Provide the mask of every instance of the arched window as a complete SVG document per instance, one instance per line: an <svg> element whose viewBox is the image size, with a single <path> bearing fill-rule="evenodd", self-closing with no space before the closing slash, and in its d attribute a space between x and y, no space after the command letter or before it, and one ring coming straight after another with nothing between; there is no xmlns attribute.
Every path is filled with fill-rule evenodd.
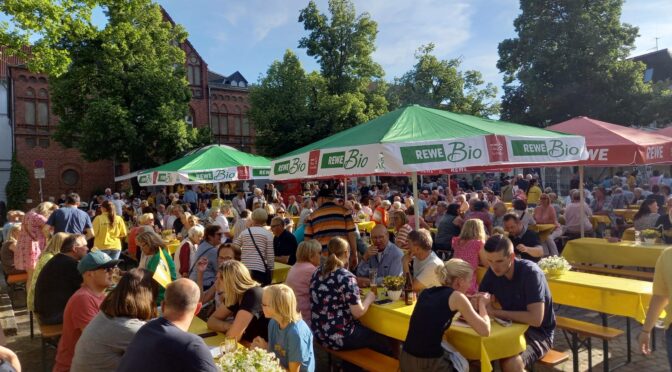
<svg viewBox="0 0 672 372"><path fill-rule="evenodd" d="M219 135L219 124L218 107L214 102L211 106L210 114L211 122L211 128L213 135Z"/></svg>
<svg viewBox="0 0 672 372"><path fill-rule="evenodd" d="M35 93L34 89L30 88L29 87L26 91L25 95L28 97L35 97Z"/></svg>
<svg viewBox="0 0 672 372"><path fill-rule="evenodd" d="M242 112L240 107L236 105L233 117L234 123L233 122L234 130L234 135L239 136L243 135L242 134Z"/></svg>
<svg viewBox="0 0 672 372"><path fill-rule="evenodd" d="M228 111L225 105L221 104L220 109L218 116L219 116L220 134L223 135L228 135L229 133L229 128Z"/></svg>
<svg viewBox="0 0 672 372"><path fill-rule="evenodd" d="M190 53L187 59L187 78L190 85L201 86L201 65L200 61L194 53Z"/></svg>
<svg viewBox="0 0 672 372"><path fill-rule="evenodd" d="M244 110L242 116L242 136L251 136L251 129L247 113L248 113L248 107L244 107Z"/></svg>
<svg viewBox="0 0 672 372"><path fill-rule="evenodd" d="M190 107L189 109L189 113L185 118L185 120L186 124L192 127L193 127L194 122L195 118L195 114L194 110Z"/></svg>

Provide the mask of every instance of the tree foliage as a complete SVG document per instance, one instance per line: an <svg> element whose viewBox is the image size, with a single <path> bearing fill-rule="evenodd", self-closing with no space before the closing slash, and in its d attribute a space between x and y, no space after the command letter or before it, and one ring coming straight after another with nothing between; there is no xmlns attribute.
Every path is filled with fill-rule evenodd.
<svg viewBox="0 0 672 372"><path fill-rule="evenodd" d="M256 132L256 147L262 153L269 156L277 156L288 152L310 141L312 137L306 138L306 135L311 133L310 127L314 116L312 110L313 100L308 78L296 55L287 49L282 61L274 61L269 68L266 75L262 78L257 86L252 87L250 94L251 108L249 112L249 116L255 124Z"/></svg>
<svg viewBox="0 0 672 372"><path fill-rule="evenodd" d="M638 33L638 28L620 22L622 0L602 0L594 1L520 0L521 13L514 22L518 37L502 41L499 45L499 60L497 66L505 74L504 95L502 106L502 118L511 121L543 126L581 115L621 124L643 123L649 119L641 116L640 109L650 93L650 86L642 81L644 64L626 59L632 49Z"/></svg>
<svg viewBox="0 0 672 372"><path fill-rule="evenodd" d="M299 20L310 33L299 40L299 47L304 48L309 56L315 57L320 66L320 74L313 73L307 76L312 94L311 108L316 116L311 129L321 138L377 117L387 111L387 102L385 96L387 85L382 79L383 68L372 60L372 54L375 50L375 40L377 33L377 23L373 21L368 13L358 15L351 0L329 0L329 16L320 12L313 0L300 13Z"/></svg>
<svg viewBox="0 0 672 372"><path fill-rule="evenodd" d="M8 182L5 187L8 205L7 206L9 210L15 209L18 210L23 210L26 200L30 184L28 170L17 160L15 151L12 157L10 173L10 177Z"/></svg>
<svg viewBox="0 0 672 372"><path fill-rule="evenodd" d="M433 43L419 47L415 55L417 61L413 68L400 78L396 78L387 95L391 110L411 104L418 104L424 106L448 110L454 112L484 117L499 114L499 105L496 100L497 88L491 83L485 84L479 71L472 70L464 71L458 70L461 63L460 59L441 60L431 53L435 50Z"/></svg>

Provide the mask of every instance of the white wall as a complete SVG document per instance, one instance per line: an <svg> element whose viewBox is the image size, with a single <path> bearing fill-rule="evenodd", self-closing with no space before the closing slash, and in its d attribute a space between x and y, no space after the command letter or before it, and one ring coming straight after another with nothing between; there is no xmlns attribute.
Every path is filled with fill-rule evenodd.
<svg viewBox="0 0 672 372"><path fill-rule="evenodd" d="M7 80L0 80L0 201L7 201L6 198L5 188L9 178L12 154L12 149L13 139L8 113L8 84Z"/></svg>

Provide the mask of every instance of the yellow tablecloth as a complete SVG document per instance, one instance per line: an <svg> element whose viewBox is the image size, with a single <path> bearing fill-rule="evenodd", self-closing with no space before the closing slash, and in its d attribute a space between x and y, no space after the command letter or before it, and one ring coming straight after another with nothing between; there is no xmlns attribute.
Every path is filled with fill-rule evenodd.
<svg viewBox="0 0 672 372"><path fill-rule="evenodd" d="M276 284L285 282L287 275L287 274L289 270L292 266L290 265L278 262L274 262L273 278L272 283Z"/></svg>
<svg viewBox="0 0 672 372"><path fill-rule="evenodd" d="M658 244L654 245L647 245L637 244L633 241L624 240L616 243L609 243L606 239L596 238L582 238L568 241L563 251L562 256L570 262L579 263L600 264L645 267L654 267L658 258L667 245Z"/></svg>
<svg viewBox="0 0 672 372"><path fill-rule="evenodd" d="M627 241L634 241L635 239L635 231L634 227L630 227L630 228L625 229L621 238L622 240Z"/></svg>
<svg viewBox="0 0 672 372"><path fill-rule="evenodd" d="M649 302L651 298L652 286L651 282L609 276L570 271L556 278L546 278L555 304L571 306L608 314L633 318L640 323L644 322ZM479 267L477 273L479 283L486 272L487 268Z"/></svg>
<svg viewBox="0 0 672 372"><path fill-rule="evenodd" d="M632 220L632 219L637 212L639 210L633 209L614 209L613 212L614 214L627 220Z"/></svg>
<svg viewBox="0 0 672 372"><path fill-rule="evenodd" d="M556 226L557 225L551 224L538 224L534 225L530 225L529 228L532 231L536 231L539 235L540 241L544 241L547 240L548 236L555 230Z"/></svg>
<svg viewBox="0 0 672 372"><path fill-rule="evenodd" d="M515 324L509 327L503 327L493 321L491 329L491 335L487 337L481 337L471 328L451 326L446 334L447 339L465 358L473 360L481 360L481 371L488 372L492 370L490 363L495 360L516 355L522 352L526 346L524 332L528 329L527 325ZM414 306L406 306L403 301L398 301L383 305L372 304L364 316L360 320L365 326L379 333L401 341L405 340Z"/></svg>
<svg viewBox="0 0 672 372"><path fill-rule="evenodd" d="M197 335L214 332L208 328L207 323L198 317L194 317L188 331L191 333ZM218 346L227 339L224 334L217 332L217 336L208 337L203 339L207 346Z"/></svg>
<svg viewBox="0 0 672 372"><path fill-rule="evenodd" d="M557 278L549 278L548 283L555 303L572 306L613 315L633 318L642 324L645 320L647 308L651 298L652 288L652 282L586 273L570 271Z"/></svg>
<svg viewBox="0 0 672 372"><path fill-rule="evenodd" d="M171 241L173 242L166 243L166 248L172 256L173 255L179 247L180 245L180 241Z"/></svg>
<svg viewBox="0 0 672 372"><path fill-rule="evenodd" d="M365 222L361 222L357 223L358 228L360 232L361 233L365 232L370 234L372 229L376 226L376 222L374 221L369 221Z"/></svg>
<svg viewBox="0 0 672 372"><path fill-rule="evenodd" d="M599 224L607 224L607 225L611 224L611 220L610 220L609 216L603 215L595 215L590 217L590 220L593 226L593 229L596 230Z"/></svg>

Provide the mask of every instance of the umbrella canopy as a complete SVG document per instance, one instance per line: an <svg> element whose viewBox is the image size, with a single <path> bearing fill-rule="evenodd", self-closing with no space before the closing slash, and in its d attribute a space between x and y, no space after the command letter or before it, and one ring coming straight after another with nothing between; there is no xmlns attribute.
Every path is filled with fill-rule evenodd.
<svg viewBox="0 0 672 372"><path fill-rule="evenodd" d="M660 129L655 132L657 134L663 135L672 138L672 126L668 126L668 127Z"/></svg>
<svg viewBox="0 0 672 372"><path fill-rule="evenodd" d="M391 112L365 123L336 134L272 160L271 179L280 180L306 178L395 174L399 175L459 168L486 166L509 168L515 165L573 162L587 158L584 137L550 131L528 126L464 115L413 105Z"/></svg>
<svg viewBox="0 0 672 372"><path fill-rule="evenodd" d="M139 185L143 186L185 184L198 184L235 181L249 179L268 179L270 171L270 160L264 157L243 152L229 146L221 145L210 145L191 151L183 157L149 170L141 172L138 176Z"/></svg>
<svg viewBox="0 0 672 372"><path fill-rule="evenodd" d="M550 126L546 129L584 136L590 157L578 165L586 165L619 166L668 163L672 162L672 139L655 132L649 132L600 121L586 117L577 117L570 120Z"/></svg>

